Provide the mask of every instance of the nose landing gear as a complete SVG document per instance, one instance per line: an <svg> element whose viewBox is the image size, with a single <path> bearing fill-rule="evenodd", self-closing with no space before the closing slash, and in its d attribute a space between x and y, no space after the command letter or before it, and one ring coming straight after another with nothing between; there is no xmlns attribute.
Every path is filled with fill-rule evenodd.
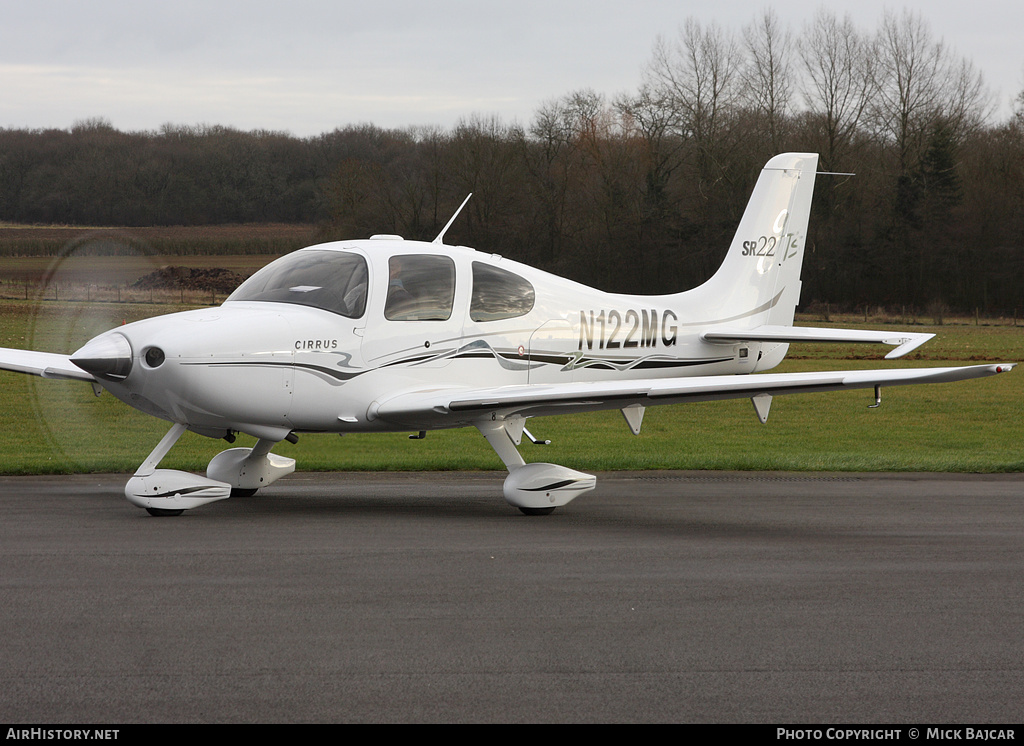
<svg viewBox="0 0 1024 746"><path fill-rule="evenodd" d="M235 495L253 494L259 489L294 471L295 460L269 453L277 441L260 439L253 448L234 448L221 452L211 460L205 477L182 471L155 468L186 430L186 425L178 423L174 425L124 487L126 497L132 504L145 509L153 516L178 516L186 510Z"/></svg>

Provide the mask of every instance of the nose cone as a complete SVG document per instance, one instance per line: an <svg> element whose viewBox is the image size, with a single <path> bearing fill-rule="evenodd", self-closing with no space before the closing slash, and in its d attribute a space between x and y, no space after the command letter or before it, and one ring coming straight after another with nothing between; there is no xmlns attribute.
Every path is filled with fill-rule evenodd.
<svg viewBox="0 0 1024 746"><path fill-rule="evenodd" d="M119 333L111 333L95 338L74 353L70 359L73 364L97 377L114 381L124 380L129 374L132 368L132 349L127 339Z"/></svg>

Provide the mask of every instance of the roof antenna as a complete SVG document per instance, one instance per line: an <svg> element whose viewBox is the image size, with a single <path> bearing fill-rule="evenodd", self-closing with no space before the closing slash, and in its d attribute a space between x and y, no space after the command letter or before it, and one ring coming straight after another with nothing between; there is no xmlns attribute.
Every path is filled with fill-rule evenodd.
<svg viewBox="0 0 1024 746"><path fill-rule="evenodd" d="M472 193L469 193L463 202L455 212L441 231L432 243L439 244L443 244L443 237L469 200L472 196Z"/></svg>

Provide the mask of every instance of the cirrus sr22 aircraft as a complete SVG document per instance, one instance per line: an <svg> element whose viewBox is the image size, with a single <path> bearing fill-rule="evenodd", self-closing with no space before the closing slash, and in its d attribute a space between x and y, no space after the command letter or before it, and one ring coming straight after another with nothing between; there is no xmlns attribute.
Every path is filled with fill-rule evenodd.
<svg viewBox="0 0 1024 746"><path fill-rule="evenodd" d="M774 395L875 387L876 404L881 386L959 381L1011 370L1012 364L937 368L762 374L780 363L793 342L874 342L895 346L885 357L900 357L934 336L930 334L793 327L817 160L816 154L782 154L771 159L762 171L722 266L704 285L678 294L643 296L606 293L491 254L442 244L449 224L431 244L383 236L311 246L276 260L245 281L220 307L177 313L127 324L97 336L71 355L0 348L0 368L44 377L90 382L139 410L172 423L172 427L125 486L127 500L155 515L171 515L237 494L251 494L295 470L295 461L270 452L279 441L307 432L354 433L476 427L508 468L503 497L525 513L544 514L595 487L596 477L552 463L525 463L517 448L529 417L617 408L637 435L647 406L748 397L763 423ZM232 442L239 431L258 438L254 447L226 449L211 460L205 477L157 466L185 430Z"/></svg>

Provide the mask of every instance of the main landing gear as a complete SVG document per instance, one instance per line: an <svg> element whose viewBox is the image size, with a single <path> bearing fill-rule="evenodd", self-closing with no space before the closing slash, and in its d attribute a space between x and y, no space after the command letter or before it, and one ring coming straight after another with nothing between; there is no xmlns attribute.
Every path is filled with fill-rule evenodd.
<svg viewBox="0 0 1024 746"><path fill-rule="evenodd" d="M548 515L558 507L565 505L579 495L596 487L596 477L558 465L549 463L534 463L526 464L516 447L521 441L525 419L517 416L504 419L479 421L476 426L502 460L509 472L503 486L503 494L507 502L516 507L525 515L534 516Z"/></svg>

